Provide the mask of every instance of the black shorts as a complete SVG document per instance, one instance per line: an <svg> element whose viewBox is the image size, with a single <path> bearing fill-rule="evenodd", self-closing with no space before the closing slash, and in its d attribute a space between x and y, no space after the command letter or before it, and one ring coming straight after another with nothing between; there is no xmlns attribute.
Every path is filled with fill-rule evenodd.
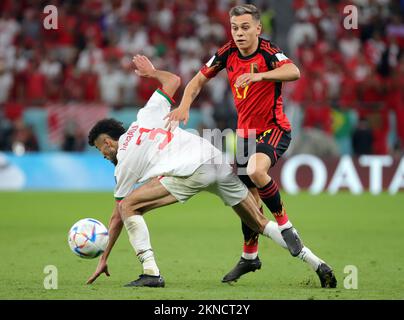
<svg viewBox="0 0 404 320"><path fill-rule="evenodd" d="M249 188L255 187L254 184L246 173L245 170L248 164L248 161L251 156L256 153L263 153L269 156L271 160L271 168L275 165L278 160L288 148L291 140L291 132L274 128L257 135L256 140L252 139L237 137L237 154L236 161L239 179Z"/></svg>

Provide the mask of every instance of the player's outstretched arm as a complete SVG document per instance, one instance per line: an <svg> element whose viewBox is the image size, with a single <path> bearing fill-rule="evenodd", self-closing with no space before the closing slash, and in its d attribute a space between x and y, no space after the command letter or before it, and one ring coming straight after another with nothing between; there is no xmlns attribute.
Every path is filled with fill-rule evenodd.
<svg viewBox="0 0 404 320"><path fill-rule="evenodd" d="M248 73L241 75L237 78L236 83L235 82L236 87L244 87L248 85L253 82L264 81L294 81L300 78L300 72L298 68L294 63L288 63L283 65L278 68L266 72L258 73Z"/></svg>
<svg viewBox="0 0 404 320"><path fill-rule="evenodd" d="M169 126L171 122L178 122L182 121L186 125L188 121L189 117L189 110L193 101L194 101L203 87L203 86L210 80L206 77L199 71L187 85L185 88L183 96L181 101L179 107L168 114L164 119L167 119L166 127Z"/></svg>
<svg viewBox="0 0 404 320"><path fill-rule="evenodd" d="M173 96L179 87L181 83L181 78L178 76L170 72L161 70L156 70L154 66L149 59L145 56L139 55L135 55L132 60L136 68L135 72L138 76L153 78L158 80L162 84L162 88L165 92L171 96Z"/></svg>
<svg viewBox="0 0 404 320"><path fill-rule="evenodd" d="M101 257L97 266L96 270L93 274L87 281L86 283L89 284L93 283L103 272L108 276L110 276L108 269L107 260L112 249L121 232L123 225L119 211L119 205L117 202L111 216L108 229L109 229L109 240L108 245L105 251Z"/></svg>

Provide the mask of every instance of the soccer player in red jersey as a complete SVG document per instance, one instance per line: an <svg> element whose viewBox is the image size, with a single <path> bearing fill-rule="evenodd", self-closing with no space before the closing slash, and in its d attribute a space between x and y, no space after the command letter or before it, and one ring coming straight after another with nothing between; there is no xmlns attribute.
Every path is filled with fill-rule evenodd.
<svg viewBox="0 0 404 320"><path fill-rule="evenodd" d="M254 195L258 203L264 202L272 213L277 222L283 237L292 256L297 257L310 264L319 276L322 287L336 287L336 279L332 268L314 254L302 242L299 235L289 219L282 202L278 187L275 181L269 176L268 172L276 163L289 146L291 138L291 126L283 110L281 91L283 81L293 81L299 79L300 72L290 59L286 57L280 49L271 42L260 37L261 31L260 14L256 6L247 4L234 7L229 11L231 27L232 39L216 52L216 53L186 86L182 100L178 108L167 115L167 122L169 126L177 121L183 121L185 125L188 121L190 106L204 85L222 69L226 69L233 94L235 105L238 112L237 150L249 160L241 164L237 155L237 163L239 176ZM223 278L223 282L235 281L246 273L260 269L261 265L258 255L258 234L242 223L242 229L244 236L244 243L242 257L235 267ZM253 142L255 149L252 153L248 152L248 144ZM243 168L246 174L239 174Z"/></svg>

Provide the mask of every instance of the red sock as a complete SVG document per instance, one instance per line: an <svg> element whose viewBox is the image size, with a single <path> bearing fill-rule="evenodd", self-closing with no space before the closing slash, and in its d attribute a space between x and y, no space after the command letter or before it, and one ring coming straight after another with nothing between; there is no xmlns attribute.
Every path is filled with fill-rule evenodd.
<svg viewBox="0 0 404 320"><path fill-rule="evenodd" d="M280 197L279 189L275 181L271 179L271 181L267 185L262 188L258 188L259 194L262 200L270 210L277 222L280 227L289 221L289 220Z"/></svg>
<svg viewBox="0 0 404 320"><path fill-rule="evenodd" d="M254 233L249 240L245 240L243 246L243 250L242 257L246 259L254 259L257 257L258 253L258 240L259 234L255 233ZM263 208L261 206L260 210L262 214L263 212Z"/></svg>

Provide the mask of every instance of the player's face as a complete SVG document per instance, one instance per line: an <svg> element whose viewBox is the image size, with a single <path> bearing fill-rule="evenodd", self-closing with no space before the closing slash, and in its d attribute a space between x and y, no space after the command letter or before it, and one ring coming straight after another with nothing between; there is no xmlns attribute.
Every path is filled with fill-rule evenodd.
<svg viewBox="0 0 404 320"><path fill-rule="evenodd" d="M108 136L109 135L102 134L94 141L94 144L99 151L103 154L104 158L110 161L116 166L118 162L117 159L117 153L118 143Z"/></svg>
<svg viewBox="0 0 404 320"><path fill-rule="evenodd" d="M257 21L253 19L252 15L248 14L245 14L240 16L234 16L230 18L232 36L239 50L243 53L250 54L254 52L257 47L258 43L258 37L261 33L261 24Z"/></svg>

